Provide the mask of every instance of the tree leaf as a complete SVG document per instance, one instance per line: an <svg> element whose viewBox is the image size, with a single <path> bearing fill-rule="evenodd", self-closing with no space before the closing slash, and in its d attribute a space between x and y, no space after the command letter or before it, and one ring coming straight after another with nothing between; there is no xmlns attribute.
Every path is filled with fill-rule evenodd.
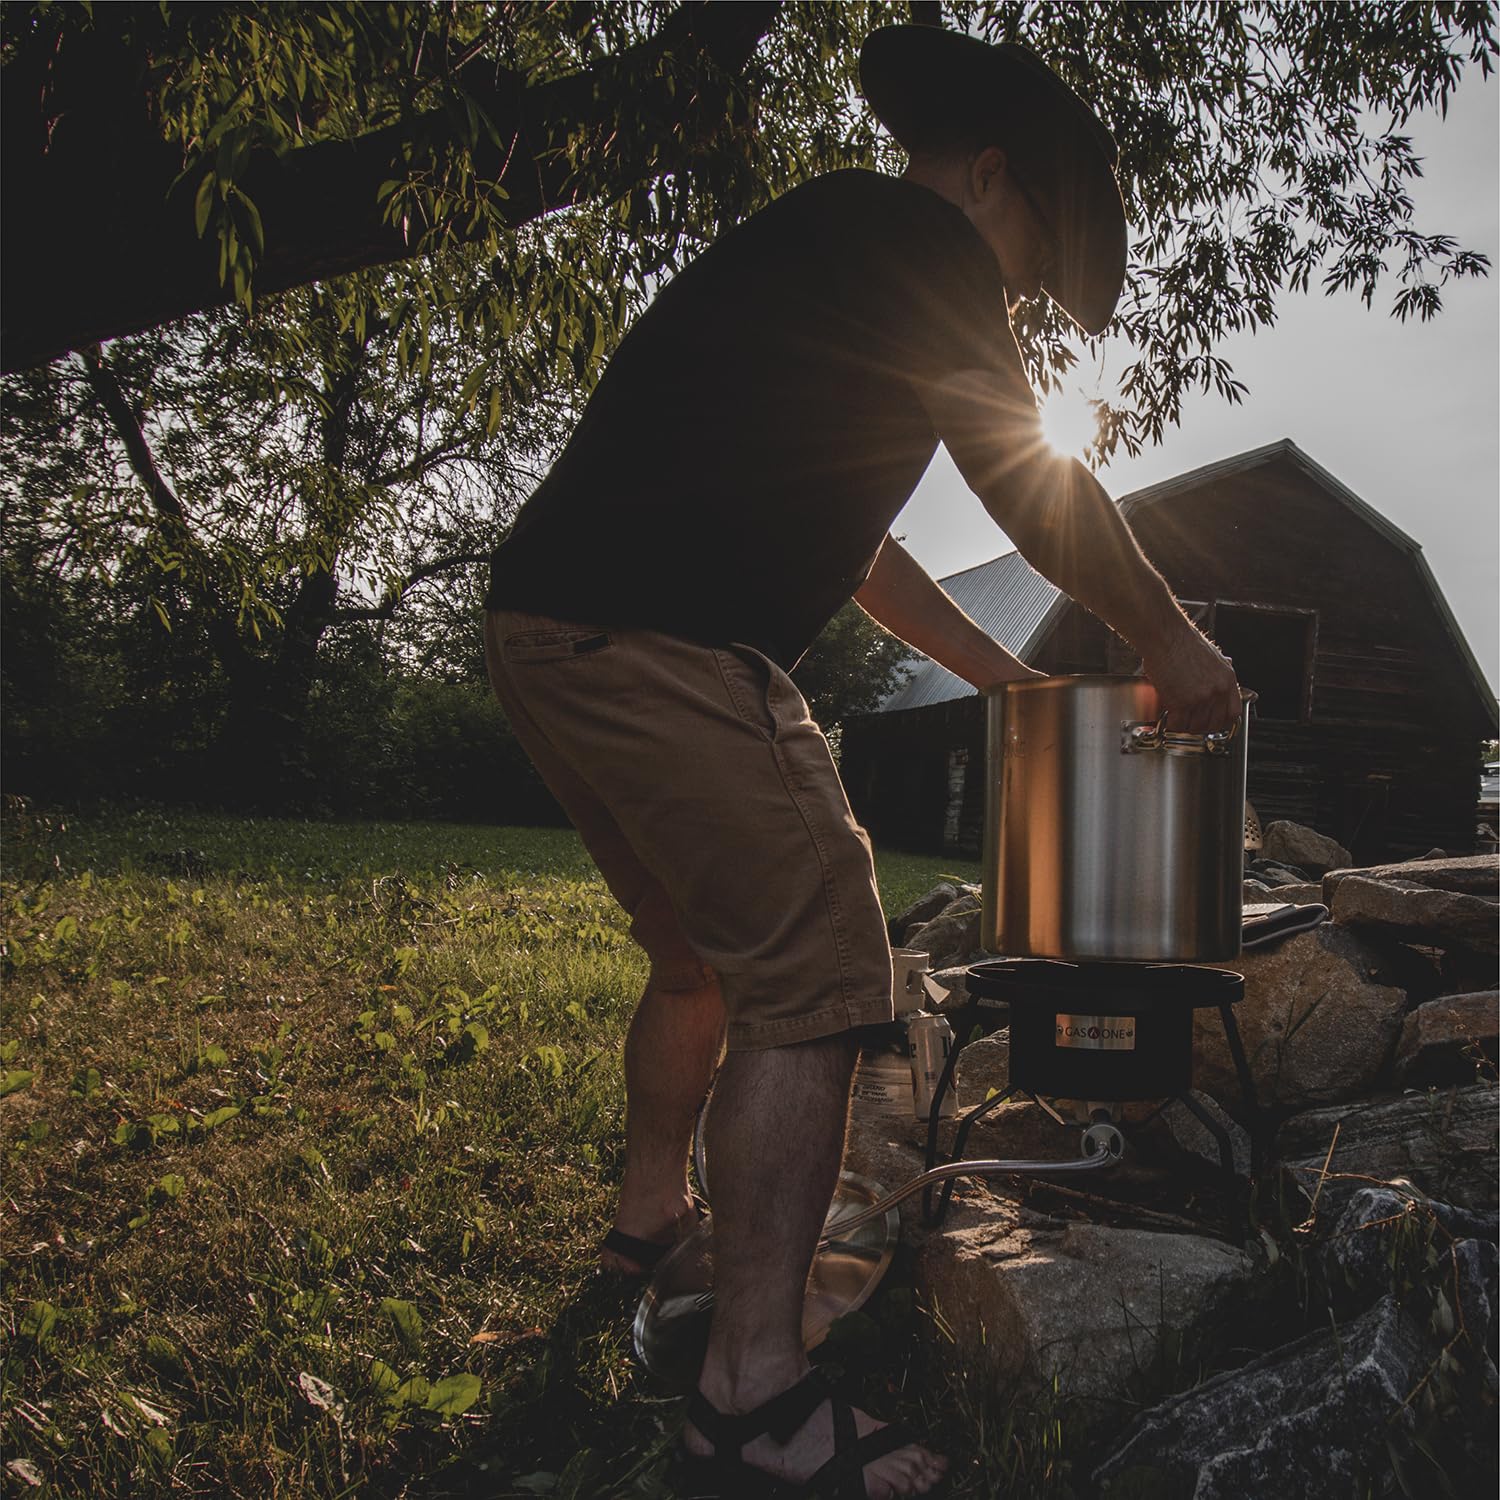
<svg viewBox="0 0 1500 1500"><path fill-rule="evenodd" d="M195 227L197 235L201 239L206 231L212 210L216 180L213 172L205 173L195 196L194 217Z"/></svg>

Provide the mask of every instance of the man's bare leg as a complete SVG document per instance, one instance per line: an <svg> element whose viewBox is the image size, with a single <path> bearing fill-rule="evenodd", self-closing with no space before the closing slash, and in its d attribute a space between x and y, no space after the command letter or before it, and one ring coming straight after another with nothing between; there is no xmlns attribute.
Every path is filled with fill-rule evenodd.
<svg viewBox="0 0 1500 1500"><path fill-rule="evenodd" d="M687 1172L696 1117L722 1052L725 1018L718 984L715 979L696 989L663 991L648 983L635 1013L625 1045L627 1111L625 1167L615 1225L621 1232L644 1240L666 1243L676 1237L693 1207ZM643 1269L633 1261L608 1249L601 1251L601 1262L609 1269L635 1274Z"/></svg>
<svg viewBox="0 0 1500 1500"><path fill-rule="evenodd" d="M783 1047L731 1053L721 1068L710 1111L706 1141L713 1193L715 1309L700 1385L704 1398L721 1412L746 1413L798 1381L809 1368L800 1333L806 1279L836 1183L843 1152L850 1079L857 1051L853 1038L843 1035ZM784 1447L765 1436L745 1446L744 1460L793 1483L808 1479L833 1454L832 1414L826 1403ZM866 1487L873 1500L925 1492L940 1480L947 1462L921 1447L904 1447L865 1466ZM690 1427L685 1438L691 1452L707 1455L711 1446ZM857 1422L860 1435L882 1425L860 1412Z"/></svg>

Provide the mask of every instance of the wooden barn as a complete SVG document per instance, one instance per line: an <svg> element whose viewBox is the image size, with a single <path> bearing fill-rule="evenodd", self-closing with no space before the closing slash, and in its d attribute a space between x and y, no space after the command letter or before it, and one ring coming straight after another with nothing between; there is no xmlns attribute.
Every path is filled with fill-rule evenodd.
<svg viewBox="0 0 1500 1500"><path fill-rule="evenodd" d="M1286 439L1133 493L1119 502L1142 546L1180 600L1234 662L1242 682L1259 694L1249 740L1248 794L1263 822L1289 818L1337 838L1362 862L1473 848L1482 741L1497 734L1497 704L1416 543ZM981 700L969 685L924 658L878 712L844 724L841 767L855 813L879 841L914 849L978 851L983 813L984 718ZM942 581L945 589L966 612L1026 663L1050 674L1134 674L1140 663L1124 642L1011 553Z"/></svg>

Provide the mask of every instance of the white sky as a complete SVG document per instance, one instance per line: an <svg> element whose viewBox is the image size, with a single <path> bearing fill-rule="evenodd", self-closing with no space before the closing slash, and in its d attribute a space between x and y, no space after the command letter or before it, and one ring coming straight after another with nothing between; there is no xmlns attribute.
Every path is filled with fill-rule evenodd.
<svg viewBox="0 0 1500 1500"><path fill-rule="evenodd" d="M1389 314L1395 282L1367 310L1357 294L1285 295L1274 328L1233 338L1218 348L1250 391L1241 405L1231 406L1215 395L1194 395L1184 405L1181 425L1137 458L1117 457L1099 476L1115 497L1217 460L1287 437L1418 543L1492 688L1500 665L1500 156L1500 85L1467 68L1446 118L1423 114L1408 125L1426 174L1412 189L1419 231L1447 233L1493 262L1488 278L1463 280L1444 289L1444 310L1430 323L1400 323ZM941 450L894 528L927 571L940 577L983 562L1010 548Z"/></svg>

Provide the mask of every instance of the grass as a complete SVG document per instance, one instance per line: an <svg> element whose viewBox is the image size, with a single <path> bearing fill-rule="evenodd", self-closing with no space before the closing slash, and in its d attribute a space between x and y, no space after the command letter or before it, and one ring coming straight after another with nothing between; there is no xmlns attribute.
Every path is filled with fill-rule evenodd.
<svg viewBox="0 0 1500 1500"><path fill-rule="evenodd" d="M629 1332L638 1291L601 1278L594 1259L622 1167L621 1041L645 973L619 914L570 831L235 820L136 810L61 820L9 810L0 892L0 1144L4 1165L0 1250L0 1452L7 1493L47 1496L174 1494L249 1500L320 1496L662 1497L681 1403L634 1363ZM945 1360L942 1320L919 1306L900 1253L875 1298L837 1326L818 1356L845 1373L877 1415L904 1419L952 1459L952 1499L1076 1500L1087 1493L1087 1449L1066 1403L1047 1393L1023 1403ZM1479 1471L1454 1436L1478 1431L1489 1399L1459 1365L1424 1384L1419 1414L1433 1472L1456 1494ZM1280 1313L1261 1330L1272 1341L1327 1323L1336 1300L1318 1284L1319 1250L1283 1224ZM876 864L888 913L947 875L975 879L975 866L881 851ZM1432 1232L1392 1260L1399 1288L1440 1322L1449 1303L1425 1292L1440 1247ZM1156 1390L1193 1383L1187 1366L1151 1374Z"/></svg>
<svg viewBox="0 0 1500 1500"><path fill-rule="evenodd" d="M384 823L235 818L147 807L80 817L25 815L10 828L5 864L9 877L35 878L84 873L230 877L318 886L404 874L420 879L466 874L510 880L544 876L588 880L597 872L574 832L568 828L513 828L416 822ZM875 856L882 901L888 915L898 912L944 877L978 881L979 864L950 857L879 850Z"/></svg>
<svg viewBox="0 0 1500 1500"><path fill-rule="evenodd" d="M9 1490L39 1494L348 1495L659 1495L679 1404L634 1365L628 1337L635 1293L599 1278L593 1258L622 1164L621 1040L645 972L611 901L570 831L243 821L146 811L67 819L12 817L5 842L0 1019L0 1148L5 1152L0 1433ZM828 1351L864 1373L875 1405L939 1433L957 1422L909 1393L939 1387L913 1335L921 1318L898 1277ZM880 879L888 910L898 909L942 874L975 875L942 859L881 855ZM996 1474L970 1434L949 1431L964 1494L989 1494Z"/></svg>

